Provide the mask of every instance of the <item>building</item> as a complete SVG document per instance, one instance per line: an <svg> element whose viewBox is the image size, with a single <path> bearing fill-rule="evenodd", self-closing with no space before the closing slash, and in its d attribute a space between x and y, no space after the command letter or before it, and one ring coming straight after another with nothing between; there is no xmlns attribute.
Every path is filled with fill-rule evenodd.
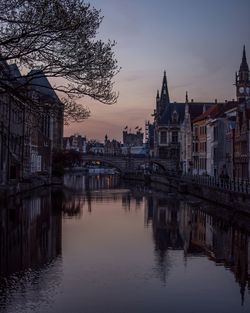
<svg viewBox="0 0 250 313"><path fill-rule="evenodd" d="M34 176L44 174L47 178L51 176L52 171L52 152L62 149L63 121L63 105L60 101L49 82L43 73L39 71L32 71L25 77L22 76L16 64L9 65L3 62L1 64L1 77L8 80L11 87L14 88L25 86L25 89L15 95L7 93L1 95L0 104L0 184L16 183L24 179ZM25 85L27 79L29 79L26 87Z"/></svg>
<svg viewBox="0 0 250 313"><path fill-rule="evenodd" d="M227 140L231 138L230 133L228 133L233 125L233 121L235 117L236 112L237 102L232 101L230 102L226 102L222 105L216 106L211 114L207 120L206 127L206 132L207 136L206 141L207 152L206 163L206 172L208 175L216 177L219 176L229 177L231 175L232 167L231 161L233 156L231 155L232 151L231 145L233 142Z"/></svg>
<svg viewBox="0 0 250 313"><path fill-rule="evenodd" d="M235 177L239 179L250 179L250 115L250 84L249 69L246 56L246 51L244 45L242 59L239 71L236 75L236 91L237 99L239 103L236 116L235 140L234 151L234 157Z"/></svg>
<svg viewBox="0 0 250 313"><path fill-rule="evenodd" d="M16 180L22 178L23 174L24 148L24 140L25 124L24 109L25 105L22 100L7 93L1 92L0 105L0 184L6 184L11 180ZM0 62L0 78L11 81L11 86L15 87L19 82L15 77L20 77L20 73L15 65L10 66L4 62Z"/></svg>
<svg viewBox="0 0 250 313"><path fill-rule="evenodd" d="M141 127L140 129L138 129L136 133L129 132L126 130L123 131L123 145L127 147L136 146L143 146L143 141L144 135L141 131Z"/></svg>
<svg viewBox="0 0 250 313"><path fill-rule="evenodd" d="M110 140L109 140L107 135L105 136L104 147L104 154L107 155L116 156L121 155L122 152L121 145L122 147L121 143L114 139Z"/></svg>
<svg viewBox="0 0 250 313"><path fill-rule="evenodd" d="M30 93L30 98L35 99L33 104L37 106L37 110L27 112L25 117L26 119L25 143L25 152L24 169L25 175L26 177L44 174L47 176L51 176L52 172L52 154L62 149L63 145L63 112L64 108L62 103L53 89L45 75L41 71L33 70L27 75L31 75L28 92Z"/></svg>
<svg viewBox="0 0 250 313"><path fill-rule="evenodd" d="M76 134L73 135L68 137L64 137L63 140L63 149L66 150L72 150L86 154L87 142L87 138L80 135Z"/></svg>
<svg viewBox="0 0 250 313"><path fill-rule="evenodd" d="M180 132L180 163L181 169L183 173L191 173L192 169L192 138L193 140L192 131L192 124L189 109L188 93L186 93L185 115L184 118L182 125L181 123Z"/></svg>
<svg viewBox="0 0 250 313"><path fill-rule="evenodd" d="M211 107L212 103L196 103L192 99L190 103L186 98L186 101L182 103L170 102L166 73L164 71L163 81L162 83L161 94L157 90L156 103L156 108L153 115L154 117L154 149L153 156L169 160L169 169L181 170L183 166L186 170L190 163L190 151L188 157L185 154L183 150L181 150L181 145L184 141L186 146L190 145L190 135L191 137L190 123L197 117L202 114L203 110ZM183 138L183 135L187 129L188 131L189 138ZM181 162L187 162L184 166Z"/></svg>
<svg viewBox="0 0 250 313"><path fill-rule="evenodd" d="M235 163L234 158L235 137L236 117L237 107L234 108L225 112L226 116L225 125L226 131L225 144L226 160L226 164L227 172L230 178L234 178L235 177L234 164Z"/></svg>
<svg viewBox="0 0 250 313"><path fill-rule="evenodd" d="M215 116L216 112L218 112L218 106L214 105L215 106L211 106L208 110L204 110L203 114L196 118L193 122L193 174L198 175L207 173L207 169L208 163L210 166L211 159L211 155L209 155L209 159L207 159L208 155L207 154L207 124L209 120ZM208 133L209 138L212 138L213 134ZM209 147L209 152L211 149L211 147Z"/></svg>
<svg viewBox="0 0 250 313"><path fill-rule="evenodd" d="M150 121L146 121L145 126L146 136L145 141L146 139L146 154L151 157L154 157L154 124L150 123Z"/></svg>
<svg viewBox="0 0 250 313"><path fill-rule="evenodd" d="M87 153L93 154L96 155L104 155L104 144L96 141L95 140L91 140L87 142Z"/></svg>

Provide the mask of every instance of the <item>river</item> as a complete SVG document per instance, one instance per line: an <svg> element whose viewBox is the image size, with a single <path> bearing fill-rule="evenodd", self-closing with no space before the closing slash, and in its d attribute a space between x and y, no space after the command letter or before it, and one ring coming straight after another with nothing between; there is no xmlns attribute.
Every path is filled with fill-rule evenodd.
<svg viewBox="0 0 250 313"><path fill-rule="evenodd" d="M189 313L225 313L250 312L250 217L235 213L192 197L179 195L173 189L163 193L135 183L123 183L118 176L93 176L69 175L65 177L65 188L49 188L38 190L11 199L0 205L0 312L9 313L144 313L182 312Z"/></svg>

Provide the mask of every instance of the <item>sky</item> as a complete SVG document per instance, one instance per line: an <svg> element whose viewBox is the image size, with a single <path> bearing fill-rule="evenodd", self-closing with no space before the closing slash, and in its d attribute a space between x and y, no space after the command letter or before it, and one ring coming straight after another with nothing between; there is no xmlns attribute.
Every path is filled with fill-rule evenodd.
<svg viewBox="0 0 250 313"><path fill-rule="evenodd" d="M213 102L216 98L220 101L236 99L234 82L235 72L239 69L244 43L246 47L247 57L250 66L250 0L156 0L152 1L144 0L89 0L90 4L100 10L104 18L97 35L105 41L109 39L116 41L115 54L121 69L120 73L114 78L115 89L119 94L119 99L115 105L105 105L86 98L80 101L91 110L91 118L81 123L73 123L66 127L64 133L66 137L75 133L86 135L88 139L96 139L103 141L106 134L111 139L121 140L124 127L128 125L132 132L137 125L143 128L146 120L152 120L151 115L155 107L156 90L161 88L163 73L166 70L171 101L183 102L185 98L185 92L188 91L190 99L196 101Z"/></svg>

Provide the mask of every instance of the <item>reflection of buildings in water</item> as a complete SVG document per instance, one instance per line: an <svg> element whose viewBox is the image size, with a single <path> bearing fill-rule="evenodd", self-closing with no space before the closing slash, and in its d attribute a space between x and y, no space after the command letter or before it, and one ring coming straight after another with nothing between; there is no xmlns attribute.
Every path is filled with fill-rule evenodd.
<svg viewBox="0 0 250 313"><path fill-rule="evenodd" d="M122 195L122 206L125 211L130 211L131 207L131 194L129 193L130 194L126 194Z"/></svg>
<svg viewBox="0 0 250 313"><path fill-rule="evenodd" d="M152 224L155 246L155 250L157 257L157 268L161 275L161 279L165 282L167 273L171 264L168 253L168 249L183 249L185 258L192 256L206 255L217 264L222 264L231 270L240 286L241 295L243 300L246 286L250 291L250 239L249 232L238 227L236 221L234 224L228 220L223 219L207 213L199 207L194 207L185 202L171 199L160 199L148 196L145 208L145 222L146 226Z"/></svg>
<svg viewBox="0 0 250 313"><path fill-rule="evenodd" d="M86 176L87 186L88 189L91 190L109 189L113 188L118 187L118 186L120 182L120 177L116 175L95 175L91 176Z"/></svg>
<svg viewBox="0 0 250 313"><path fill-rule="evenodd" d="M111 194L110 190L104 194L100 193L97 195L92 192L96 191L109 190L116 187L120 185L120 177L116 175L91 175L73 174L75 173L65 175L64 180L64 185L66 189L64 196L63 208L64 216L68 218L73 217L81 217L82 213L82 209L86 204L88 208L88 212L92 212L92 201L99 202L110 200L108 201L118 201L118 197L116 193Z"/></svg>
<svg viewBox="0 0 250 313"><path fill-rule="evenodd" d="M131 192L133 193L124 193L122 196L122 208L126 211L130 212L132 207L133 208L136 210L140 210L142 206L143 201L143 196L136 196L135 198L133 191Z"/></svg>
<svg viewBox="0 0 250 313"><path fill-rule="evenodd" d="M134 200L136 201L135 205L135 209L138 210L142 209L141 208L142 203L143 201L143 197L138 197Z"/></svg>
<svg viewBox="0 0 250 313"><path fill-rule="evenodd" d="M249 247L250 237L247 231L238 227L237 224L217 217L206 214L202 209L186 206L186 211L188 214L191 222L190 235L190 241L188 245L188 249L186 251L187 255L195 254L199 251L201 251L217 264L223 265L231 270L240 286L241 297L243 303L246 286L250 289L250 268Z"/></svg>
<svg viewBox="0 0 250 313"><path fill-rule="evenodd" d="M165 198L166 199L153 197L148 197L148 201L146 201L146 218L145 222L147 226L152 222L153 231L155 238L163 239L161 240L155 240L156 248L160 250L164 250L168 248L173 249L183 249L183 242L182 238L180 234L181 212L179 209L179 201L177 200Z"/></svg>
<svg viewBox="0 0 250 313"><path fill-rule="evenodd" d="M171 267L171 260L167 250L179 250L183 248L183 242L182 238L180 234L180 226L179 228L181 214L180 216L179 204L178 200L162 198L158 199L155 197L148 197L146 208L146 218L145 222L147 226L151 223L153 230L153 236L155 244L156 266L156 270L161 280L165 283L169 271Z"/></svg>
<svg viewBox="0 0 250 313"><path fill-rule="evenodd" d="M93 190L108 189L118 187L120 183L120 177L117 175L86 175L74 173L66 174L64 177L64 186L69 189L75 192L81 192L89 190Z"/></svg>
<svg viewBox="0 0 250 313"><path fill-rule="evenodd" d="M159 247L160 250L169 248L174 250L183 248L183 243L182 238L180 235L179 227L180 221L180 216L181 218L179 207L179 202L175 200L171 199L159 199L157 209L153 215L153 230L155 238L159 235L159 239L163 237L162 235L164 234L165 239L157 242L156 239L156 247Z"/></svg>
<svg viewBox="0 0 250 313"><path fill-rule="evenodd" d="M135 200L135 208L136 210L140 209L143 202L143 198L141 190L136 185L132 192L128 189L121 189L121 183L120 176L116 175L87 175L85 176L73 174L66 174L64 180L64 184L66 188L63 207L65 216L68 217L77 216L81 216L83 207L87 205L89 213L92 211L92 202L101 203L101 202L110 203L119 202L122 198L122 205L124 209L129 211L131 207L131 200L134 206L134 198Z"/></svg>
<svg viewBox="0 0 250 313"><path fill-rule="evenodd" d="M86 181L85 183L86 176L79 174L67 174L65 175L64 176L64 186L69 189L71 189L75 191L81 191L85 190L86 186Z"/></svg>
<svg viewBox="0 0 250 313"><path fill-rule="evenodd" d="M0 252L1 256L0 261L0 272L2 276L7 276L15 272L19 272L29 268L38 267L52 260L61 253L61 207L52 207L53 197L49 191L44 194L24 199L13 199L4 207L0 211Z"/></svg>

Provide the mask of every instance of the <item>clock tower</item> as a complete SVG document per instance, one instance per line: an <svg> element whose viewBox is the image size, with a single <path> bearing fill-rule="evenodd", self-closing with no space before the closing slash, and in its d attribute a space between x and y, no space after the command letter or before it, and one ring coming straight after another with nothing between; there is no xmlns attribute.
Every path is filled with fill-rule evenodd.
<svg viewBox="0 0 250 313"><path fill-rule="evenodd" d="M246 56L245 46L244 45L243 52L242 60L239 71L240 72L236 73L236 93L238 102L240 103L244 102L248 99L250 99L250 86L249 69Z"/></svg>

